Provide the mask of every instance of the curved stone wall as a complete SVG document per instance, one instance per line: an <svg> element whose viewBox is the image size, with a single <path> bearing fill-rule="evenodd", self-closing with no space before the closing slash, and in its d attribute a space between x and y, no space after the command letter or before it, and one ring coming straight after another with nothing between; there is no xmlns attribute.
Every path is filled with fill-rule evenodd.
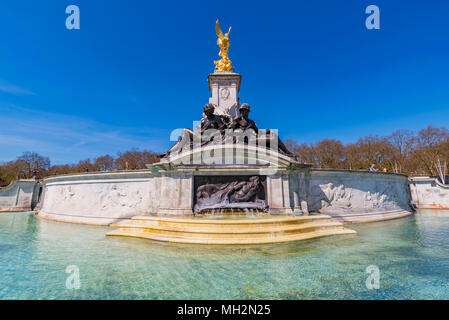
<svg viewBox="0 0 449 320"><path fill-rule="evenodd" d="M43 181L44 188L38 216L45 218L75 223L106 225L138 215L153 213L166 214L192 214L194 183L195 176L207 174L221 175L252 174L263 174L265 169L244 168L231 170L223 168L219 169L189 167L177 169L129 171L65 175L48 178ZM397 174L336 170L323 170L303 168L293 170L284 168L268 176L267 190L268 204L272 214L286 214L296 212L317 212L327 214L338 220L346 222L369 222L397 218L411 214L408 180L406 176Z"/></svg>
<svg viewBox="0 0 449 320"><path fill-rule="evenodd" d="M331 215L335 219L342 221L355 223L385 220L406 216L412 213L410 205L410 195L407 176L399 174L359 171L333 170L321 170L314 169L310 170L310 177L305 176L305 189L309 191L306 197L309 211L313 211Z"/></svg>
<svg viewBox="0 0 449 320"><path fill-rule="evenodd" d="M93 173L65 175L48 178L44 180L43 200L38 215L43 218L67 222L100 225L107 225L140 214L145 214L159 209L160 177L147 170L144 171Z"/></svg>
<svg viewBox="0 0 449 320"><path fill-rule="evenodd" d="M14 181L9 185L0 189L0 211L31 211L37 201L37 197L39 194L39 184L34 180L22 180Z"/></svg>
<svg viewBox="0 0 449 320"><path fill-rule="evenodd" d="M422 208L424 209L428 208L449 209L449 185L445 185L441 183L438 179L430 177L414 177L410 179L410 187L411 191L412 199L414 203L418 208Z"/></svg>

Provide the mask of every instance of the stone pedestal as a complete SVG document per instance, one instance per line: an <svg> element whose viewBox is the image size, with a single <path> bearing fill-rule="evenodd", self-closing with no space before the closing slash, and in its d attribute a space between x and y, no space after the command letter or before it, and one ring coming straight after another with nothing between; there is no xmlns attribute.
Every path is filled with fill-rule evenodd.
<svg viewBox="0 0 449 320"><path fill-rule="evenodd" d="M292 205L290 197L290 182L289 175L284 172L277 174L267 177L267 194L269 209L270 214L291 214L295 211L292 210Z"/></svg>
<svg viewBox="0 0 449 320"><path fill-rule="evenodd" d="M193 175L190 173L173 173L169 174L163 175L161 183L160 203L157 213L165 215L178 215L193 214L192 207L193 209Z"/></svg>
<svg viewBox="0 0 449 320"><path fill-rule="evenodd" d="M238 114L238 108L240 104L239 99L237 95L240 89L241 75L237 73L229 72L216 72L208 75L209 88L213 96L209 99L209 103L216 105L215 113L222 115L228 115L235 118Z"/></svg>

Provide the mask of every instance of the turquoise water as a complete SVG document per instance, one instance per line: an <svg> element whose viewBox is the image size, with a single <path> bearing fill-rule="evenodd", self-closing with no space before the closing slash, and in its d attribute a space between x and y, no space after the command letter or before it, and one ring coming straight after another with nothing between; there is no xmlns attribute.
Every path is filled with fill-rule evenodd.
<svg viewBox="0 0 449 320"><path fill-rule="evenodd" d="M0 299L7 299L449 299L449 211L428 211L402 219L349 227L358 231L358 235L336 236L287 244L248 246L198 246L161 243L148 240L105 236L110 228L60 223L38 219L31 213L0 213ZM379 289L369 290L364 283L369 275L365 269L371 265L378 266L380 273ZM66 268L71 265L79 267L80 289L66 288Z"/></svg>

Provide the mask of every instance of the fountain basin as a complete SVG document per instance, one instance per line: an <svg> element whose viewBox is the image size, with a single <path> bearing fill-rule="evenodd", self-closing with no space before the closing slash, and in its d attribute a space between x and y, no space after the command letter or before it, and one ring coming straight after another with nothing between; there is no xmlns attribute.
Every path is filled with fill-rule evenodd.
<svg viewBox="0 0 449 320"><path fill-rule="evenodd" d="M194 203L193 191L195 178L201 175L219 174L224 175L261 174L261 168L246 168L220 169L184 167L176 170L154 170L107 172L64 175L43 179L43 191L38 213L39 217L66 222L99 225L107 225L145 214L183 215L192 216ZM361 171L325 170L306 168L299 168L292 170L280 169L272 175L267 175L267 203L270 214L291 214L309 211L329 215L338 220L349 223L374 221L397 218L412 214L409 204L410 197L407 176L388 173L373 173Z"/></svg>

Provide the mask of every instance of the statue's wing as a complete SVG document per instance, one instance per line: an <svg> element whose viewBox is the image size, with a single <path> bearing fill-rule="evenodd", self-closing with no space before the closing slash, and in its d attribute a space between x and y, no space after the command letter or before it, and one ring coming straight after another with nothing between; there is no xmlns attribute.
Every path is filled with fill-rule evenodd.
<svg viewBox="0 0 449 320"><path fill-rule="evenodd" d="M232 26L230 26L230 27L227 34L225 35L228 36L229 36Z"/></svg>
<svg viewBox="0 0 449 320"><path fill-rule="evenodd" d="M219 21L217 18L216 25L216 33L219 38L222 39L224 36L219 25Z"/></svg>

